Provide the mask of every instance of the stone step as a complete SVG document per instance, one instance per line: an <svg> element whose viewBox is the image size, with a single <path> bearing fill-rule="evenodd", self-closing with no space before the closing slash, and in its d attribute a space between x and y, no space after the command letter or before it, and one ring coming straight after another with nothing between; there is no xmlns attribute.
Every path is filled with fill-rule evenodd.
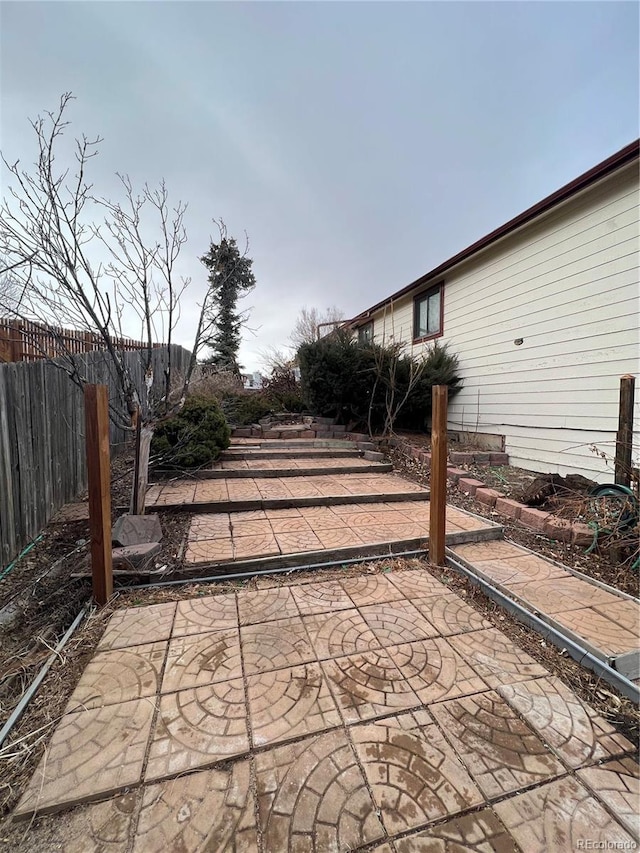
<svg viewBox="0 0 640 853"><path fill-rule="evenodd" d="M363 454L360 450L354 449L305 448L276 450L266 449L243 449L232 447L221 454L220 459L225 460L272 459L302 459L306 458L345 459L361 458Z"/></svg>
<svg viewBox="0 0 640 853"><path fill-rule="evenodd" d="M370 474L374 475L392 472L393 466L389 463L370 463L365 465L351 465L345 464L333 466L317 467L285 468L262 468L254 466L245 468L237 468L201 469L192 473L195 479L204 480L270 478L288 478L301 476L310 477L317 477L331 475L358 474L366 475Z"/></svg>
<svg viewBox="0 0 640 853"><path fill-rule="evenodd" d="M186 579L227 573L258 572L273 569L285 569L297 566L305 567L328 563L336 563L361 557L389 557L406 552L428 552L429 536L425 536L406 539L391 539L381 542L331 549L322 549L315 551L303 551L244 559L218 561L214 560L185 564L184 568L172 573L172 579ZM503 528L495 526L475 530L450 532L445 534L446 545L450 547L464 543L497 540L503 536Z"/></svg>
<svg viewBox="0 0 640 853"><path fill-rule="evenodd" d="M428 501L430 496L428 491L419 492L408 491L385 494L350 494L272 498L225 500L207 500L180 502L169 502L151 504L156 512L161 512L167 510L200 513L216 513L243 512L272 509L282 509L302 507L316 507L342 505L356 502L361 503L384 503L410 501Z"/></svg>

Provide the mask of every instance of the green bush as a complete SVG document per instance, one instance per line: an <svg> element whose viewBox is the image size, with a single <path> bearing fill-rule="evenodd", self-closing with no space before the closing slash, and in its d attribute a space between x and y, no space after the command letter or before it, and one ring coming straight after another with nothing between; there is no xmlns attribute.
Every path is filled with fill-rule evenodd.
<svg viewBox="0 0 640 853"><path fill-rule="evenodd" d="M393 427L423 429L431 410L431 387L436 384L448 384L450 398L461 389L461 378L458 372L458 357L448 351L447 346L436 341L423 356L413 357L404 353L401 346L360 343L346 330L342 329L318 341L302 345L298 351L303 394L308 407L314 414L335 417L340 422L358 425L376 432L384 428L387 412L387 403L391 400L397 405L406 395L413 375L420 374L404 403L399 409Z"/></svg>
<svg viewBox="0 0 640 853"><path fill-rule="evenodd" d="M226 393L221 400L221 407L229 423L235 426L246 426L255 423L273 411L273 403L265 394L255 391L234 393Z"/></svg>
<svg viewBox="0 0 640 853"><path fill-rule="evenodd" d="M188 468L205 465L215 460L230 443L230 429L219 405L214 398L198 397L194 396L187 399L182 409L177 415L158 424L155 430L151 446L152 456L159 458L160 463L165 466Z"/></svg>

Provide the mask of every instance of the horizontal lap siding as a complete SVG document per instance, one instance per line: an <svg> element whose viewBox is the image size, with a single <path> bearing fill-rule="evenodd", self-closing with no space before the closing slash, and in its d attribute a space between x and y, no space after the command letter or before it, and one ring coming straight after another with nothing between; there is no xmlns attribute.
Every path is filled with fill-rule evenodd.
<svg viewBox="0 0 640 853"><path fill-rule="evenodd" d="M638 173L636 164L621 171L445 275L444 339L459 356L464 388L450 403L449 429L503 434L513 463L536 470L583 473L601 481L612 479L612 472L591 446L613 456L617 426L619 376L626 373L638 374L640 357L638 249ZM376 339L411 340L413 300L405 297L390 310L376 314ZM635 431L640 427L640 399L636 402ZM517 338L525 340L521 347L513 344Z"/></svg>

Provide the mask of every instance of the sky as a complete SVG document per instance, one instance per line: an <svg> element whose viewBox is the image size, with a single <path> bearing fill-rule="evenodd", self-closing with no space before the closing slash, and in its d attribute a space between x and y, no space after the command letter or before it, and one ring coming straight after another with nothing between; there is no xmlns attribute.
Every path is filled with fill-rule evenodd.
<svg viewBox="0 0 640 853"><path fill-rule="evenodd" d="M70 133L102 136L99 158L92 159L90 178L101 195L117 196L116 172L127 173L137 186L165 179L172 199L187 202L188 242L181 255L180 271L193 280L183 300L178 341L190 347L207 273L199 260L216 232L211 220L221 217L240 244L247 232L257 285L242 306L252 310L239 355L246 370L262 369L262 351L284 346L301 307L339 307L349 318L404 286L639 136L639 4L625 2L144 2L0 2L0 147L9 160L33 161L34 141L28 119L56 106L63 91L73 91Z"/></svg>

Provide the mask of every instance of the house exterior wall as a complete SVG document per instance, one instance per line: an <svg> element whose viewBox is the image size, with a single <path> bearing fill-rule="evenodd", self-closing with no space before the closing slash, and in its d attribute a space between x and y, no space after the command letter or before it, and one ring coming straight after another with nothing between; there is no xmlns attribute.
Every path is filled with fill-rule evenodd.
<svg viewBox="0 0 640 853"><path fill-rule="evenodd" d="M614 475L590 445L613 457L617 427L619 376L640 371L639 198L638 163L619 170L444 274L444 320L442 337L459 356L464 388L450 403L449 430L504 435L512 464L539 471L578 472L600 481L611 481ZM374 315L374 340L412 341L414 291ZM636 396L635 439L640 422L640 386ZM415 355L425 350L425 344L412 346Z"/></svg>

